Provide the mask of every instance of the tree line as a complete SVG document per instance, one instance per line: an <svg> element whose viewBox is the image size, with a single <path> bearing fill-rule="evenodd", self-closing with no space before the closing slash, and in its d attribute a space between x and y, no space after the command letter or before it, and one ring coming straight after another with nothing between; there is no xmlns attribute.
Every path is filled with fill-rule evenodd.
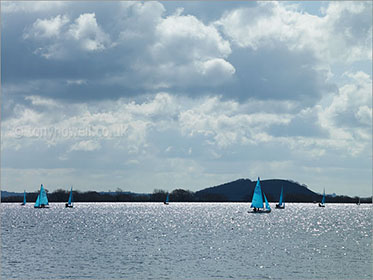
<svg viewBox="0 0 373 280"><path fill-rule="evenodd" d="M88 192L73 191L73 196L74 202L164 202L169 193L170 202L251 202L251 196L246 197L241 200L235 201L230 200L224 195L216 193L196 193L189 190L180 189L176 189L170 192L160 189L156 189L150 194L140 194L125 192L119 189L114 192L106 192L86 191ZM321 195L312 195L292 194L288 193L286 196L286 202L317 202L321 201ZM67 202L70 192L62 189L58 189L55 191L49 193L46 189L49 202ZM326 196L326 203L356 203L359 197L340 196ZM1 202L23 202L23 196L10 196L8 197L1 197ZM35 202L39 192L35 191L36 192L27 193L26 200L30 203ZM372 197L359 199L361 203L372 203ZM270 202L277 202L278 198L274 198L271 194L267 194L267 197Z"/></svg>

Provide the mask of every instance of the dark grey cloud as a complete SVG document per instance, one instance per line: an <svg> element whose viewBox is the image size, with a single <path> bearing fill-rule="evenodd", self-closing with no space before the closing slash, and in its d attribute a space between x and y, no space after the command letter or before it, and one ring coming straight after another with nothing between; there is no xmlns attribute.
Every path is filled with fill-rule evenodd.
<svg viewBox="0 0 373 280"><path fill-rule="evenodd" d="M323 94L332 92L336 92L337 89L335 85L327 81L327 75L326 71L316 70L317 65L317 60L310 52L290 50L285 46L279 42L275 47L263 47L257 50L253 50L248 48L235 48L229 58L229 60L236 69L235 82L224 88L226 97L231 98L238 97L241 101L250 98L260 99L289 100L293 100L301 102L304 106L310 106L320 99Z"/></svg>

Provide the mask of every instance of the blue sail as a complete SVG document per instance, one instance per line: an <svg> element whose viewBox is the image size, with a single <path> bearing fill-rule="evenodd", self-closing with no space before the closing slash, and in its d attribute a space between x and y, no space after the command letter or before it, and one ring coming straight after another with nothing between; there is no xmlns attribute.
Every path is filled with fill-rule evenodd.
<svg viewBox="0 0 373 280"><path fill-rule="evenodd" d="M263 191L263 193L265 201L265 207L267 210L271 210L270 206L266 197L264 193Z"/></svg>
<svg viewBox="0 0 373 280"><path fill-rule="evenodd" d="M252 203L250 207L253 208L263 208L263 201L261 188L260 183L260 178L258 177L257 183L255 188L254 191L252 199Z"/></svg>
<svg viewBox="0 0 373 280"><path fill-rule="evenodd" d="M39 194L35 203L34 206L36 208L40 207L40 194Z"/></svg>
<svg viewBox="0 0 373 280"><path fill-rule="evenodd" d="M321 203L322 204L326 203L325 202L325 188L323 192L323 197Z"/></svg>
<svg viewBox="0 0 373 280"><path fill-rule="evenodd" d="M282 187L279 201L279 205L281 206L283 201L283 187Z"/></svg>
<svg viewBox="0 0 373 280"><path fill-rule="evenodd" d="M166 201L164 202L169 203L169 194L167 194Z"/></svg>
<svg viewBox="0 0 373 280"><path fill-rule="evenodd" d="M73 201L72 186L70 192L70 193L68 201L68 205L71 205Z"/></svg>
<svg viewBox="0 0 373 280"><path fill-rule="evenodd" d="M46 192L45 191L43 185L41 185L40 194L39 193L40 199L40 205L49 205Z"/></svg>
<svg viewBox="0 0 373 280"><path fill-rule="evenodd" d="M23 203L21 204L25 205L26 203L26 193L24 190Z"/></svg>

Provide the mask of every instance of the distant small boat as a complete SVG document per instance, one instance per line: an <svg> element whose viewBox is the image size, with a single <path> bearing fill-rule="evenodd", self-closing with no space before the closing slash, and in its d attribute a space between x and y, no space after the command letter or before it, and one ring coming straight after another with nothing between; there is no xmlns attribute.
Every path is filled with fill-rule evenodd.
<svg viewBox="0 0 373 280"><path fill-rule="evenodd" d="M279 202L280 203L276 204L276 208L279 209L284 209L285 207L285 203L283 203L283 188L282 186L280 197Z"/></svg>
<svg viewBox="0 0 373 280"><path fill-rule="evenodd" d="M263 191L263 194L261 189L260 182L260 178L258 177L257 183L253 193L252 202L250 207L255 209L252 210L254 211L249 211L249 213L269 213L271 212L271 208ZM265 205L265 209L264 206L263 201L263 197L264 195Z"/></svg>
<svg viewBox="0 0 373 280"><path fill-rule="evenodd" d="M47 197L47 195L44 189L43 184L41 184L40 192L34 205L34 208L49 208L49 203Z"/></svg>
<svg viewBox="0 0 373 280"><path fill-rule="evenodd" d="M164 202L165 205L169 205L169 194L167 194L166 200Z"/></svg>
<svg viewBox="0 0 373 280"><path fill-rule="evenodd" d="M323 192L323 197L321 203L318 204L320 208L321 207L325 207L325 188Z"/></svg>
<svg viewBox="0 0 373 280"><path fill-rule="evenodd" d="M71 188L68 201L65 205L65 208L73 208L73 199L72 186Z"/></svg>
<svg viewBox="0 0 373 280"><path fill-rule="evenodd" d="M358 202L355 204L360 205L360 198L358 198Z"/></svg>
<svg viewBox="0 0 373 280"><path fill-rule="evenodd" d="M26 193L24 190L23 201L21 204L21 206L27 205L26 204Z"/></svg>

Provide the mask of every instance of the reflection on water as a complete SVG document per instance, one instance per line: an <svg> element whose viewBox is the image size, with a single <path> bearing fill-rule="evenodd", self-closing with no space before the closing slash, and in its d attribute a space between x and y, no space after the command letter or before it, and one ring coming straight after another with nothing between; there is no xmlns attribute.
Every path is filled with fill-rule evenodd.
<svg viewBox="0 0 373 280"><path fill-rule="evenodd" d="M52 204L50 209L34 209L32 203L22 207L17 204L1 204L2 278L46 279L57 278L83 278L106 279L110 278L149 279L169 278L173 279L250 278L263 279L267 278L284 279L322 278L339 279L372 279L372 205L338 204L328 204L326 208L320 208L315 204L287 204L284 210L273 209L270 214L248 214L249 204L243 203L172 203L167 206L161 203L75 203L75 209L65 209L63 203Z"/></svg>

